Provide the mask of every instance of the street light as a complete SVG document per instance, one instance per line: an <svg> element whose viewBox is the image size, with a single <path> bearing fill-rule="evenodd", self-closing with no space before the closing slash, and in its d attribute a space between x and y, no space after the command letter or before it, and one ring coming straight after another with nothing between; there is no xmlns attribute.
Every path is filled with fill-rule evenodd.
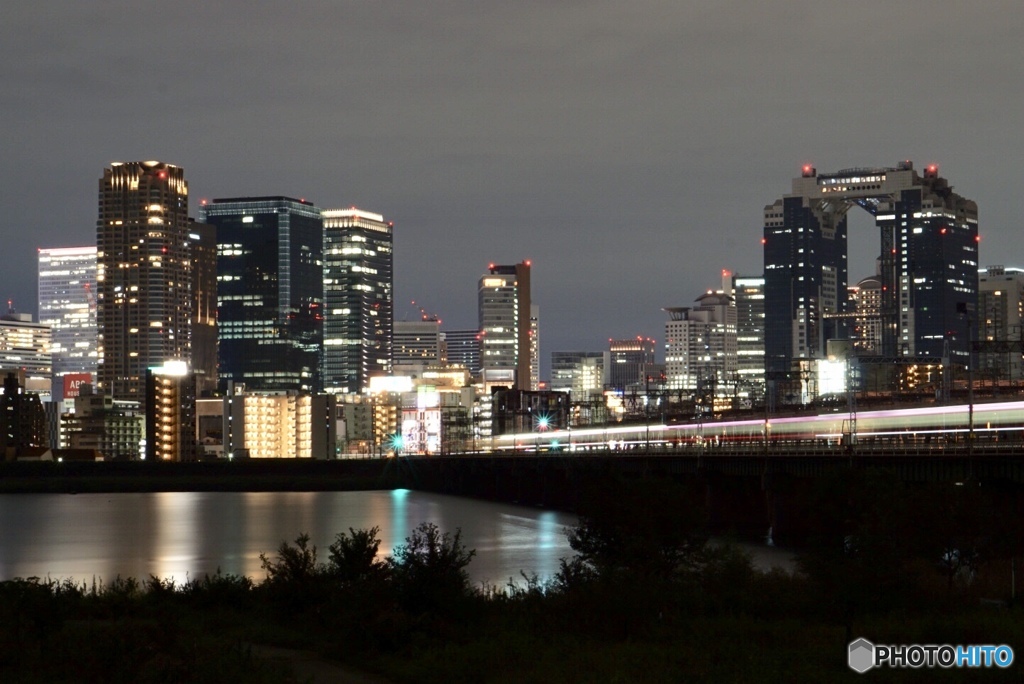
<svg viewBox="0 0 1024 684"><path fill-rule="evenodd" d="M399 433L394 434L390 441L390 446L392 447L395 457L399 457L400 452L404 445L404 437Z"/></svg>
<svg viewBox="0 0 1024 684"><path fill-rule="evenodd" d="M546 431L550 424L550 418L546 415L539 415L536 422L538 434L536 441L536 452L539 456L540 448L540 434Z"/></svg>
<svg viewBox="0 0 1024 684"><path fill-rule="evenodd" d="M973 380L973 346L971 330L973 319L973 308L967 302L958 302L956 306L957 312L964 316L967 325L968 365L968 378L969 426L967 452L968 460L968 477L973 477L973 454L974 432L974 403Z"/></svg>

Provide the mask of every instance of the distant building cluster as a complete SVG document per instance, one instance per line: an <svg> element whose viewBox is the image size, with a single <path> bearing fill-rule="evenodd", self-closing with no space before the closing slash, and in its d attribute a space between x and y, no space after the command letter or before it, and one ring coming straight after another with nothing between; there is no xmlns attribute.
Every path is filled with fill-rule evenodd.
<svg viewBox="0 0 1024 684"><path fill-rule="evenodd" d="M551 351L549 379L541 380L540 309L531 291L531 262L486 265L477 283L478 325L472 329L445 329L439 318L424 311L416 321L395 320L394 226L381 214L353 207L332 209L287 196L235 197L202 201L196 218L189 216L189 188L183 168L157 161L112 163L100 177L95 245L38 249L38 322L12 309L0 319L0 373L4 375L5 458L61 454L77 458L192 460L206 458L315 458L469 451L489 435L629 421L706 419L726 411L773 411L838 392L915 392L947 397L963 367L993 384L1024 381L1024 270L999 266L978 270L978 205L955 192L933 165L920 172L908 160L890 168L856 168L826 174L806 165L788 193L763 209L763 274L742 275L723 270L721 283L682 305L667 306L663 344L646 336L609 340L607 348ZM847 260L847 213L852 210L871 213L881 241L874 272L851 284Z"/></svg>

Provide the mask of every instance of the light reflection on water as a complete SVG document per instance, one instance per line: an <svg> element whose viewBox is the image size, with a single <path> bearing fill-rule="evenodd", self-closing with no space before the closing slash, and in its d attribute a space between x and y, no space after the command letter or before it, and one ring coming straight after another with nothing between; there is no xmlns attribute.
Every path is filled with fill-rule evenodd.
<svg viewBox="0 0 1024 684"><path fill-rule="evenodd" d="M474 584L504 585L510 578L520 579L520 571L547 578L557 570L559 558L572 556L563 529L575 523L575 516L536 509L405 490L357 492L259 492L235 493L168 492L134 494L0 495L0 579L34 576L108 582L117 576L144 579L151 575L182 581L218 571L263 579L259 553L273 556L283 541L293 542L300 533L308 532L322 562L328 559L328 547L338 533L380 526L380 557L388 555L422 522L431 522L451 534L461 527L463 544L477 553L468 569Z"/></svg>
<svg viewBox="0 0 1024 684"><path fill-rule="evenodd" d="M272 492L216 493L184 492L58 495L52 494L0 495L0 580L32 576L108 582L117 576L144 579L151 575L180 582L219 571L263 580L259 553L273 557L280 544L308 532L322 562L328 559L328 548L338 533L379 526L380 556L390 555L421 522L431 522L450 534L460 527L464 546L477 552L468 568L473 584L502 587L510 580L522 584L522 574L548 579L559 569L559 559L572 557L565 532L577 520L570 514L407 490L358 492ZM764 569L776 565L792 570L792 562L786 551L741 542L740 547L752 554L756 566Z"/></svg>

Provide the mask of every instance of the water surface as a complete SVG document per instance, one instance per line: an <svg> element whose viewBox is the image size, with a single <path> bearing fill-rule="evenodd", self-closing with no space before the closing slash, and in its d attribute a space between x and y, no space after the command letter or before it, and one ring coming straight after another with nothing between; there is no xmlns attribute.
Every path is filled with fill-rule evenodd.
<svg viewBox="0 0 1024 684"><path fill-rule="evenodd" d="M342 492L180 492L96 494L0 494L0 580L29 576L108 582L118 576L142 579L154 576L179 582L217 572L247 576L261 582L265 576L259 557L262 552L272 557L283 541L293 542L298 535L308 532L322 562L328 559L328 547L338 533L379 526L380 557L388 555L422 522L431 522L450 534L460 529L465 547L477 551L468 569L474 585L504 586L510 579L522 584L522 573L548 579L558 570L560 558L572 558L565 531L577 522L574 515L546 510L408 490ZM738 543L762 571L775 566L792 571L791 553L762 544Z"/></svg>

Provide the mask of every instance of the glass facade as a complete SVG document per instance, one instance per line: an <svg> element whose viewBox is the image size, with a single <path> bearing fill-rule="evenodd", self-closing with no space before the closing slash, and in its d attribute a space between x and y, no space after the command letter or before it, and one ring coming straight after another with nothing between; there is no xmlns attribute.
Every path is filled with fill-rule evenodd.
<svg viewBox="0 0 1024 684"><path fill-rule="evenodd" d="M369 386L369 377L390 375L393 361L393 225L379 214L353 209L324 211L324 263L323 282L325 302L323 363L325 390L331 393L360 393Z"/></svg>
<svg viewBox="0 0 1024 684"><path fill-rule="evenodd" d="M217 245L218 372L221 390L225 390L229 381L244 384L248 390L274 390L321 391L320 353L323 331L323 225L320 210L309 202L278 196L269 197L217 199L200 207L201 221L215 226Z"/></svg>
<svg viewBox="0 0 1024 684"><path fill-rule="evenodd" d="M514 385L520 389L532 389L534 349L532 345L531 316L530 261L512 265L490 265L489 272L480 279L478 290L479 327L481 332L480 345L480 359L481 369L486 375L489 371L512 370L514 374Z"/></svg>
<svg viewBox="0 0 1024 684"><path fill-rule="evenodd" d="M51 347L54 377L67 373L95 373L97 369L97 343L96 292L97 250L95 246L66 248L42 248L38 250L38 301L39 323L50 326L52 333Z"/></svg>
<svg viewBox="0 0 1024 684"><path fill-rule="evenodd" d="M847 291L847 212L857 205L873 215L881 236L879 261L881 340L881 358L941 359L948 342L950 357L959 364L968 362L968 317L962 313L976 311L978 285L977 230L977 203L957 195L932 165L919 174L908 160L890 168L856 168L823 175L808 165L793 183L793 192L765 208L764 239L766 334L766 363L769 372L790 372L794 360L826 357L826 340L848 337L842 323L850 308Z"/></svg>

